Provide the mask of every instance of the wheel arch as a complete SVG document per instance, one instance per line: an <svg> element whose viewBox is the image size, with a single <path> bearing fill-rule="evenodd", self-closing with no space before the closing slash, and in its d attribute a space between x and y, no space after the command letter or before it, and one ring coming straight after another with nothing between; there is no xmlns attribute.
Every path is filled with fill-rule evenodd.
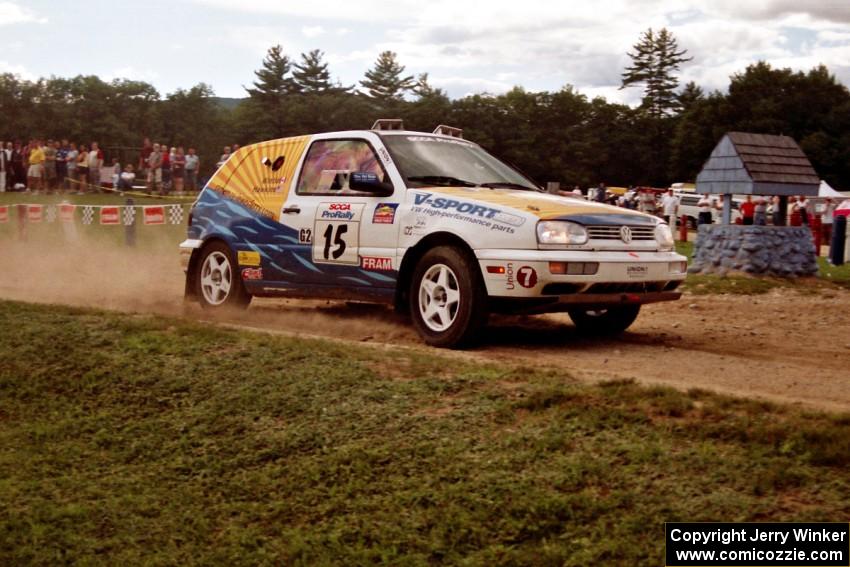
<svg viewBox="0 0 850 567"><path fill-rule="evenodd" d="M470 245L461 237L453 233L445 231L428 234L405 252L400 265L395 294L395 306L397 311L403 311L407 308L408 294L414 271L419 260L424 256L427 251L440 246L452 246L460 250L469 257L476 269L477 276L483 280L480 272L474 251Z"/></svg>
<svg viewBox="0 0 850 567"><path fill-rule="evenodd" d="M191 299L197 298L197 294L193 284L195 279L196 273L199 267L199 260L204 250L213 243L220 242L232 249L230 244L222 235L214 234L205 238L200 246L193 251L190 257L186 272L184 292L184 298Z"/></svg>

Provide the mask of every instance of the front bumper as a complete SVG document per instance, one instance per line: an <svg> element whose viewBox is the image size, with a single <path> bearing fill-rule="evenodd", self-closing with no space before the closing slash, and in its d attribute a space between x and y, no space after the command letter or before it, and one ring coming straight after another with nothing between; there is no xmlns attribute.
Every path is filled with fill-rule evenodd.
<svg viewBox="0 0 850 567"><path fill-rule="evenodd" d="M686 278L687 262L685 257L673 252L624 251L516 250L477 250L476 254L489 296L493 298L522 299L543 298L550 304L553 300L564 305L606 305L624 303L646 303L678 299L680 295L672 291ZM568 264L574 267L583 264L593 265L593 273L553 273L551 263Z"/></svg>
<svg viewBox="0 0 850 567"><path fill-rule="evenodd" d="M194 239L187 239L179 244L181 266L184 272L187 272L193 251L202 246L203 242L202 240Z"/></svg>

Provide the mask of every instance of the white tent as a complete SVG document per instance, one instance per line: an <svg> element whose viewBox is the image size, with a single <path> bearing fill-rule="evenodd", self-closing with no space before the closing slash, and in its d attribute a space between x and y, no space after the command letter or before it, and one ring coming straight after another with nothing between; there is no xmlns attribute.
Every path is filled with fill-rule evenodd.
<svg viewBox="0 0 850 567"><path fill-rule="evenodd" d="M818 193L818 197L825 198L838 198L842 199L846 196L832 188L825 180L821 180L819 189Z"/></svg>

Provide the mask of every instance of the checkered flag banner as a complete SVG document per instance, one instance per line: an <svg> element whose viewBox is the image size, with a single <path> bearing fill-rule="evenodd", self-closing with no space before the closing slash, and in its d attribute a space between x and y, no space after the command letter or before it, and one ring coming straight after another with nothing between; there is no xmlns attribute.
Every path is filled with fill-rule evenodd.
<svg viewBox="0 0 850 567"><path fill-rule="evenodd" d="M123 222L125 226L129 226L133 225L135 221L136 211L134 206L125 206L123 212Z"/></svg>
<svg viewBox="0 0 850 567"><path fill-rule="evenodd" d="M48 205L46 208L46 222L51 223L55 222L57 215L57 207L54 205Z"/></svg>
<svg viewBox="0 0 850 567"><path fill-rule="evenodd" d="M91 225L93 221L95 213L95 206L84 206L82 216L82 223L85 225Z"/></svg>
<svg viewBox="0 0 850 567"><path fill-rule="evenodd" d="M184 214L182 205L168 205L169 213L169 223L175 225L183 223Z"/></svg>

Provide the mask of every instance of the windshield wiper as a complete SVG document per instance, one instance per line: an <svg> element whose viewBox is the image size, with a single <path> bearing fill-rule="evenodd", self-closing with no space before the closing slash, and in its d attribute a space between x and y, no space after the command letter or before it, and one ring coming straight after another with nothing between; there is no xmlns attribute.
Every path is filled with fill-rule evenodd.
<svg viewBox="0 0 850 567"><path fill-rule="evenodd" d="M523 190L534 191L540 192L540 189L517 183L509 182L490 182L479 184L480 186L490 188L511 188Z"/></svg>
<svg viewBox="0 0 850 567"><path fill-rule="evenodd" d="M479 185L472 182L449 176L431 175L423 175L421 176L414 176L408 177L408 181L417 181L431 184L452 186L475 187Z"/></svg>

